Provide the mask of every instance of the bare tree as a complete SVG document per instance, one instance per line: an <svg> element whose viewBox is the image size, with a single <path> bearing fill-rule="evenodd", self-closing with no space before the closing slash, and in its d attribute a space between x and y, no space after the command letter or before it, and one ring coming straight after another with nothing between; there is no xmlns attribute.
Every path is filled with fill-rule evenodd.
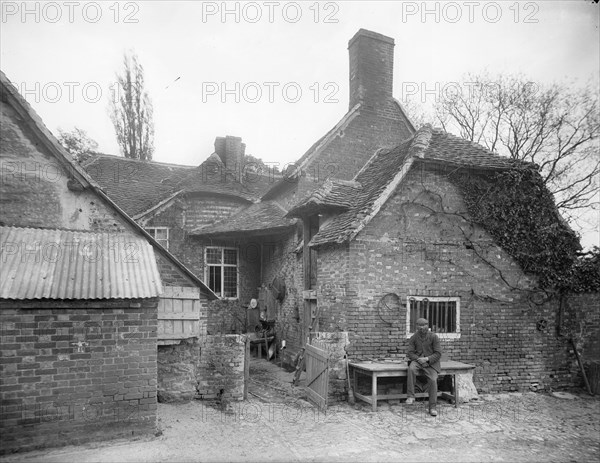
<svg viewBox="0 0 600 463"><path fill-rule="evenodd" d="M154 138L153 107L147 92L144 87L144 70L137 57L134 53L124 55L124 66L122 75L117 74L117 82L115 94L111 95L110 106L110 114L115 130L119 146L123 155L128 158L150 161L154 150Z"/></svg>
<svg viewBox="0 0 600 463"><path fill-rule="evenodd" d="M65 131L58 127L59 136L57 138L61 144L72 156L76 161L83 154L97 150L98 146L97 142L88 136L84 130L75 127L70 131Z"/></svg>
<svg viewBox="0 0 600 463"><path fill-rule="evenodd" d="M499 154L537 164L546 186L554 195L557 207L568 221L574 221L585 212L598 207L600 162L598 141L600 132L598 98L598 91L589 84L585 87L570 86L565 83L542 87L521 77L500 76L495 79L486 74L465 76L464 82L468 83L463 90L453 92L438 101L435 107L435 117L445 130L482 145Z"/></svg>

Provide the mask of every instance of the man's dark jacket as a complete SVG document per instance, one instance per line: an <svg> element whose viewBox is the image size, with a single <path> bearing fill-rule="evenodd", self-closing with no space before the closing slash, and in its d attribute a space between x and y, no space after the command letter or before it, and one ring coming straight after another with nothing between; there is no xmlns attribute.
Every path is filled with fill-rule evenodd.
<svg viewBox="0 0 600 463"><path fill-rule="evenodd" d="M439 373L441 370L440 360L442 355L439 338L436 333L429 332L423 337L417 332L409 339L409 343L407 355L410 361L416 360L421 357L429 357L429 366L430 366Z"/></svg>

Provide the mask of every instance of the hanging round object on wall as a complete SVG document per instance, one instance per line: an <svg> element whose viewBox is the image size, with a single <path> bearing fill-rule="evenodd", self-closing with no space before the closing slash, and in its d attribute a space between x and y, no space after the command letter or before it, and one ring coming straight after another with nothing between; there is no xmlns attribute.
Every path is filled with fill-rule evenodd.
<svg viewBox="0 0 600 463"><path fill-rule="evenodd" d="M401 299L399 295L395 293L388 293L379 299L377 306L377 313L380 319L390 325L400 320L400 313Z"/></svg>
<svg viewBox="0 0 600 463"><path fill-rule="evenodd" d="M255 309L258 305L258 303L257 299L254 299L254 298L250 300L249 308L251 309Z"/></svg>

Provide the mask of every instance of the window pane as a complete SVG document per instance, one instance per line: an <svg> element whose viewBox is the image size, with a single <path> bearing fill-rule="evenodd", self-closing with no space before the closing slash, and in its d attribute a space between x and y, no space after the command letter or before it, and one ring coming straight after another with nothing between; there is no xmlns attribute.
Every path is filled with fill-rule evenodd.
<svg viewBox="0 0 600 463"><path fill-rule="evenodd" d="M237 297L237 269L234 267L224 267L224 286L223 290L224 292L223 297Z"/></svg>
<svg viewBox="0 0 600 463"><path fill-rule="evenodd" d="M237 265L237 250L233 249L224 249L224 263L226 264L233 265Z"/></svg>
<svg viewBox="0 0 600 463"><path fill-rule="evenodd" d="M158 240L167 240L168 238L168 230L166 229L156 229L155 232L155 238Z"/></svg>
<svg viewBox="0 0 600 463"><path fill-rule="evenodd" d="M416 331L416 321L419 317L417 311L416 302L411 300L410 303L410 332L413 333Z"/></svg>
<svg viewBox="0 0 600 463"><path fill-rule="evenodd" d="M409 299L409 329L411 333L416 332L416 320L419 318L427 318L432 332L443 333L456 333L457 323L457 301L439 300L432 300L428 298L419 298L415 297Z"/></svg>
<svg viewBox="0 0 600 463"><path fill-rule="evenodd" d="M207 248L206 251L206 256L207 264L220 264L221 262L221 249L219 248Z"/></svg>
<svg viewBox="0 0 600 463"><path fill-rule="evenodd" d="M217 266L208 266L208 286L213 292L219 296L221 295L221 268Z"/></svg>

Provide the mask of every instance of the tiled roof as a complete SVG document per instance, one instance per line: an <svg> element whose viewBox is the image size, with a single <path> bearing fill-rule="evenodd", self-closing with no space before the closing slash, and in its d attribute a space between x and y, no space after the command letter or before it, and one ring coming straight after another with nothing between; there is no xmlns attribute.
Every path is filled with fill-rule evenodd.
<svg viewBox="0 0 600 463"><path fill-rule="evenodd" d="M431 129L432 133L432 137L426 155L426 161L433 162L438 162L452 166L487 170L500 169L507 169L519 165L529 164L522 161L517 161L510 158L499 156L481 145L468 141L439 129Z"/></svg>
<svg viewBox="0 0 600 463"><path fill-rule="evenodd" d="M194 168L183 177L180 180L177 184L177 188L187 193L209 193L227 195L233 195L252 202L258 200L261 193L268 187L264 185L266 178L257 174L249 174L245 178L241 179L242 173L238 171L227 171L226 167L219 161L217 155L213 155L199 166Z"/></svg>
<svg viewBox="0 0 600 463"><path fill-rule="evenodd" d="M241 183L239 179L240 172L228 172L216 154L212 155L198 167L143 161L116 156L100 154L89 154L83 165L88 172L114 201L129 214L133 216L141 215L150 210L155 206L179 192L216 194L237 196L251 202L256 201L275 179L256 173L248 173Z"/></svg>
<svg viewBox="0 0 600 463"><path fill-rule="evenodd" d="M233 234L271 232L295 226L296 220L294 219L285 218L286 211L276 201L266 201L252 204L230 217L218 223L199 228L189 233L192 235L202 235Z"/></svg>
<svg viewBox="0 0 600 463"><path fill-rule="evenodd" d="M483 170L508 169L518 164L532 166L530 164L512 160L493 153L483 147L426 125L419 130L413 137L391 150L380 151L376 153L356 176L354 182L363 187L350 189L344 203L354 205L349 209L334 217L322 226L318 233L313 237L309 245L316 246L328 243L340 243L352 239L376 214L407 173L415 159L428 163L442 164L452 167ZM327 190L324 185L318 192L313 192L312 195L294 209L294 215L315 203L314 197L327 197Z"/></svg>
<svg viewBox="0 0 600 463"><path fill-rule="evenodd" d="M299 217L306 214L329 209L347 210L354 205L354 199L359 191L362 189L362 185L355 181L348 181L328 178L321 187L311 193L304 199L299 202L299 205L291 209L286 216L291 217Z"/></svg>
<svg viewBox="0 0 600 463"><path fill-rule="evenodd" d="M48 229L0 227L0 236L2 263L0 271L0 298L7 299L126 299L155 297L162 293L161 281L153 249L144 238L130 234L120 233L97 233Z"/></svg>
<svg viewBox="0 0 600 463"><path fill-rule="evenodd" d="M89 160L83 164L88 173L94 178L108 196L116 202L126 213L133 216L149 209L162 200L178 191L178 183L194 169L194 167L143 161L110 155L92 154Z"/></svg>

